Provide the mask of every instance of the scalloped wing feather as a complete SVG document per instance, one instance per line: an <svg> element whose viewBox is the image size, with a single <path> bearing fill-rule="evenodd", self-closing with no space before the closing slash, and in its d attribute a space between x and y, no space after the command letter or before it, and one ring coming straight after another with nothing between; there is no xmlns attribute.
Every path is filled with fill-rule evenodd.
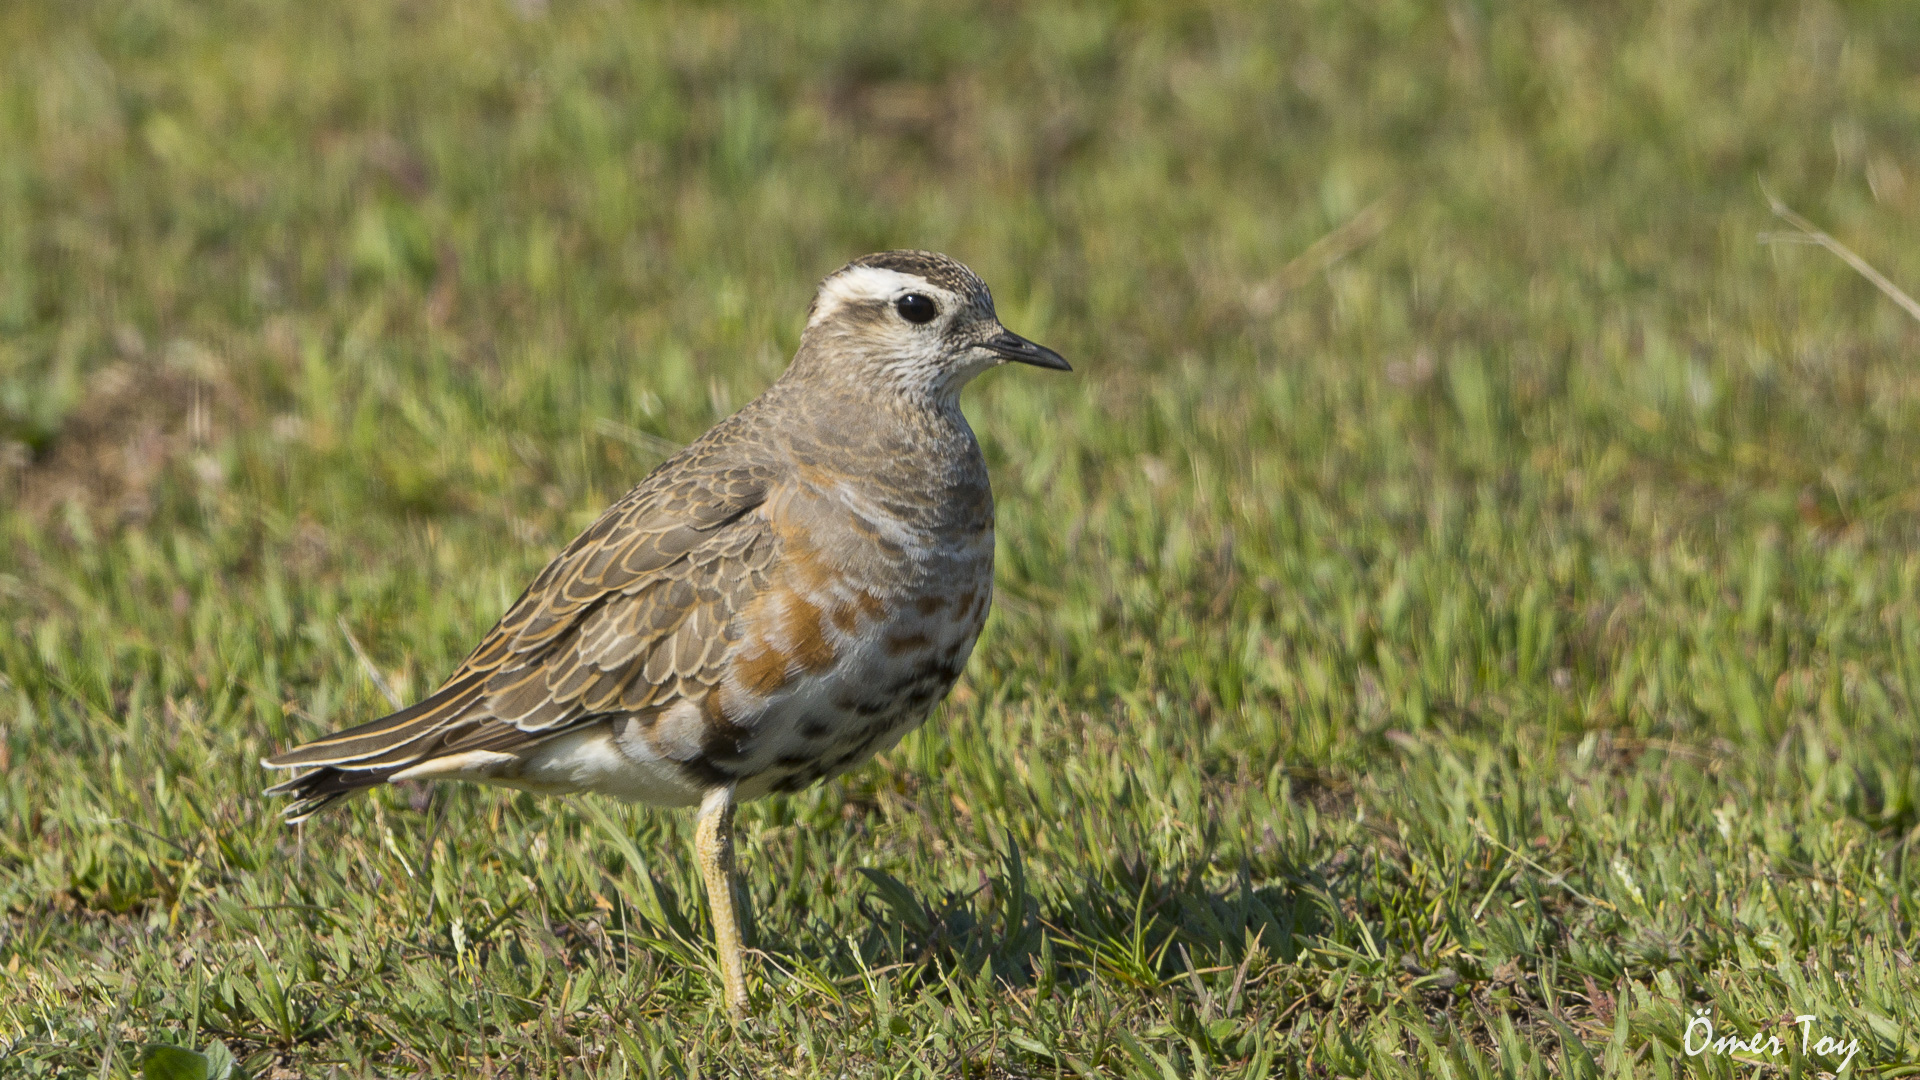
<svg viewBox="0 0 1920 1080"><path fill-rule="evenodd" d="M777 543L759 509L773 482L771 467L703 468L727 440L706 438L663 466L610 508L549 564L440 689L421 702L383 718L311 742L262 762L271 767L318 767L268 790L296 796L288 817L301 818L360 787L382 782L397 771L448 753L522 750L609 712L665 708L682 695L682 688L717 684L729 644L741 635L733 622L757 588L764 588Z"/></svg>

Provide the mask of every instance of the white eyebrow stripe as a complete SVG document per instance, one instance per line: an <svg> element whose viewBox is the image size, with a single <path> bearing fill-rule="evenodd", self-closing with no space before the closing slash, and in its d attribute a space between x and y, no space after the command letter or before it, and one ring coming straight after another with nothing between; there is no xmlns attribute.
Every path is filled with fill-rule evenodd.
<svg viewBox="0 0 1920 1080"><path fill-rule="evenodd" d="M844 304L859 301L885 300L898 293L909 290L933 293L941 293L922 277L879 267L857 266L837 274L823 284L809 325L820 322Z"/></svg>

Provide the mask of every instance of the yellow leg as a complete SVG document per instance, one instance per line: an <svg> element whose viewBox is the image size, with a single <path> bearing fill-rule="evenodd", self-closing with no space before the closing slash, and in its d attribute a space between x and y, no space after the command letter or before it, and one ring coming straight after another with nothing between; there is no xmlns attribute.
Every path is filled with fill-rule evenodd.
<svg viewBox="0 0 1920 1080"><path fill-rule="evenodd" d="M732 877L733 869L732 825L734 806L733 789L730 785L707 792L699 809L696 827L696 846L701 870L709 897L726 1001L729 1012L737 1018L745 1012L748 1000L744 972L744 955L736 911Z"/></svg>

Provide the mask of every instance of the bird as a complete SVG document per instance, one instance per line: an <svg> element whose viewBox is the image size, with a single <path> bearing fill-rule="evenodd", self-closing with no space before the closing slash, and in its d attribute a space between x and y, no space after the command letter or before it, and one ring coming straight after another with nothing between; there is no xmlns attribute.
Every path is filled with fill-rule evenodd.
<svg viewBox="0 0 1920 1080"><path fill-rule="evenodd" d="M921 723L961 676L992 604L995 510L985 459L959 403L961 389L981 372L1010 362L1070 372L1063 356L1001 326L988 286L962 262L931 251L895 250L858 257L820 281L790 365L757 397L657 467L588 526L544 568L439 689L409 707L261 760L268 769L304 769L264 793L292 797L282 813L291 825L361 789L405 781L468 780L545 794L592 793L663 807L696 807L695 851L710 905L725 1007L737 1019L750 1006L734 885L733 815L740 801L798 790L839 775L890 748Z"/></svg>

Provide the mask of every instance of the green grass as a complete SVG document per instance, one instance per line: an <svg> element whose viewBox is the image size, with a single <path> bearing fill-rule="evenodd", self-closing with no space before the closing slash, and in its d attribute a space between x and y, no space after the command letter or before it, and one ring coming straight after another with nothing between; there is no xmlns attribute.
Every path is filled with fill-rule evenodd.
<svg viewBox="0 0 1920 1080"><path fill-rule="evenodd" d="M1333 3L634 6L581 0L338 0L329 4L14 1L0 6L0 1075L128 1076L144 1044L229 1045L252 1076L883 1076L1756 1075L1756 1065L1684 1052L1693 1009L1743 1033L1813 1013L1812 1035L1860 1041L1850 1075L1920 1072L1920 725L1920 326L1824 250L1775 243L1763 187L1920 291L1920 25L1908 3ZM293 832L260 797L262 754L385 708L343 627L403 696L430 690L556 548L657 461L766 386L791 352L814 281L854 254L897 245L951 251L994 285L1006 324L1068 354L1075 376L996 371L967 393L1000 498L999 598L966 677L925 730L847 779L742 812L761 1020L736 1031L719 1010L686 814L466 788L381 792ZM1771 1075L1836 1068L1786 1025Z"/></svg>

